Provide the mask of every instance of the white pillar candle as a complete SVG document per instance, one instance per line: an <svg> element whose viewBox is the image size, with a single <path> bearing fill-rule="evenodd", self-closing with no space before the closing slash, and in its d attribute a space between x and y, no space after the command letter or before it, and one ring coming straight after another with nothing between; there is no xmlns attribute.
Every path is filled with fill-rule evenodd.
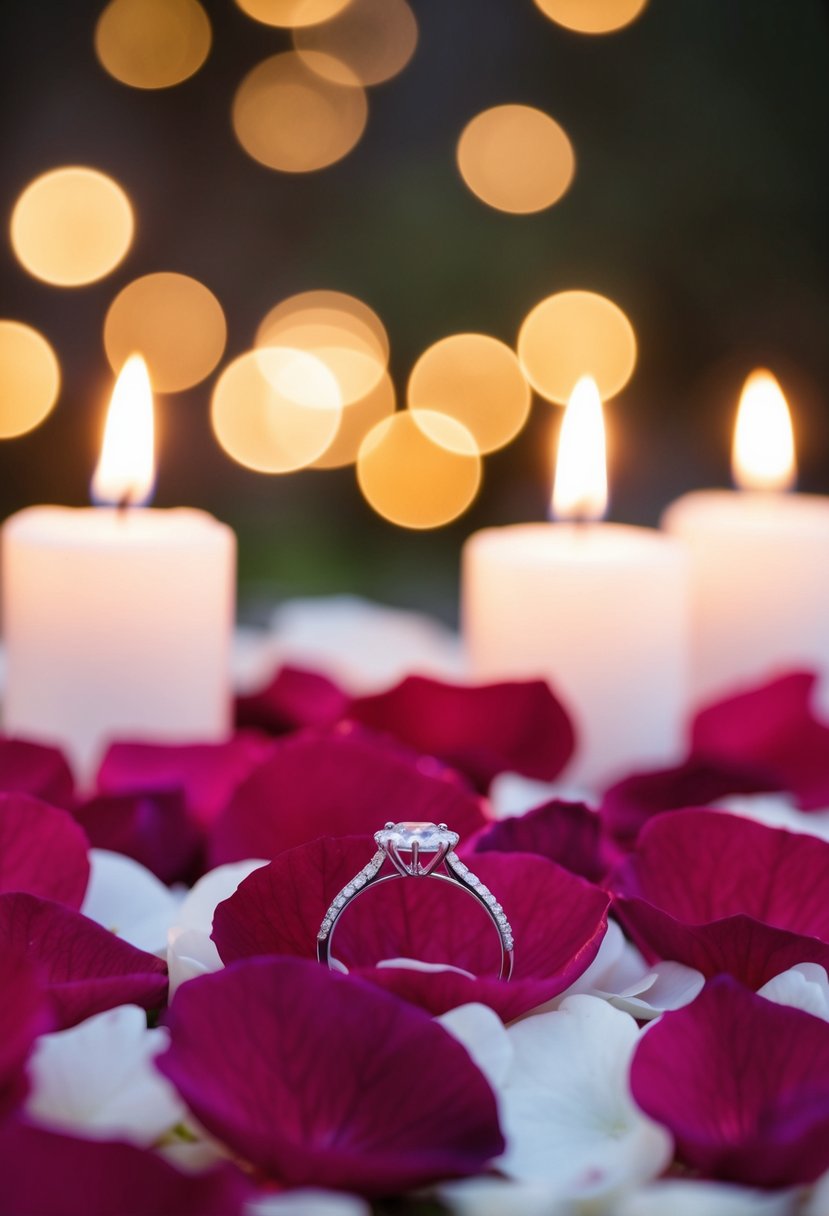
<svg viewBox="0 0 829 1216"><path fill-rule="evenodd" d="M601 404L593 381L581 381L571 397L561 435L554 506L559 516L571 515L584 522L540 523L482 530L466 541L463 557L463 626L472 672L479 679L545 677L572 715L577 734L577 751L564 777L574 784L597 788L606 781L641 766L671 761L681 749L687 693L687 563L681 545L651 529L594 522L604 511L606 493L603 436L595 433L601 423ZM585 467L576 444L591 437L576 434L580 417L592 432L592 467ZM573 470L582 461L580 477Z"/></svg>
<svg viewBox="0 0 829 1216"><path fill-rule="evenodd" d="M699 704L790 669L813 669L823 676L823 703L829 706L826 677L829 673L829 497L787 493L795 478L795 456L791 424L785 398L771 372L757 371L748 378L742 394L734 440L733 471L739 490L694 491L673 503L662 516L664 529L687 544L692 564L692 645L691 696Z"/></svg>
<svg viewBox="0 0 829 1216"><path fill-rule="evenodd" d="M88 782L108 741L117 737L189 741L220 739L231 727L230 646L234 613L235 539L231 530L204 512L190 509L156 510L127 505L77 510L50 506L27 508L5 522L2 537L2 607L7 656L3 725L6 732L52 742L64 748L83 782ZM93 484L97 494L134 504L151 487L152 469L147 470L147 447L152 453L152 433L109 434L118 413L152 419L148 381L130 360L113 398L104 456ZM113 451L135 457L135 473L124 463L113 473Z"/></svg>

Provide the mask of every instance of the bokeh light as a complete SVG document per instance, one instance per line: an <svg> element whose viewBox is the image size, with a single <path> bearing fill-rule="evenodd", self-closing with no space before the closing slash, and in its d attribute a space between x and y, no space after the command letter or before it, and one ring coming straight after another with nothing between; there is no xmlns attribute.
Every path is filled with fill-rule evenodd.
<svg viewBox="0 0 829 1216"><path fill-rule="evenodd" d="M7 439L21 435L37 427L51 411L57 399L60 387L60 367L56 356L50 344L38 331L20 322L3 319L0 323L0 438Z"/></svg>
<svg viewBox="0 0 829 1216"><path fill-rule="evenodd" d="M536 391L550 401L565 404L578 381L587 374L595 380L602 398L606 400L620 391L630 379L636 363L637 347L633 326L621 308L608 298L596 293L577 290L558 293L540 302L523 321L518 340L518 355L525 374Z"/></svg>
<svg viewBox="0 0 829 1216"><path fill-rule="evenodd" d="M329 291L310 291L287 298L270 310L258 327L255 342L256 347L281 346L304 350L325 362L337 379L343 404L348 405L361 400L377 386L387 366L389 354L389 343L385 328L376 313L361 301L344 293Z"/></svg>
<svg viewBox="0 0 829 1216"><path fill-rule="evenodd" d="M362 398L351 403L343 409L338 429L332 442L323 455L314 461L310 467L318 469L328 469L347 466L356 462L362 442L375 425L395 412L396 398L394 386L388 372L384 371L378 383Z"/></svg>
<svg viewBox="0 0 829 1216"><path fill-rule="evenodd" d="M402 71L414 54L418 39L418 28L415 16L406 0L352 0L335 19L321 25L305 26L294 34L294 45L303 58L307 52L323 52L327 59L308 59L312 69L342 84L350 84L353 75L365 85L375 85L390 79ZM346 76L340 75L342 63L346 65Z"/></svg>
<svg viewBox="0 0 829 1216"><path fill-rule="evenodd" d="M102 66L114 78L129 86L142 89L160 89L177 85L191 76L202 66L210 50L212 35L209 18L198 0L111 0L98 18L94 39L95 51Z"/></svg>
<svg viewBox="0 0 829 1216"><path fill-rule="evenodd" d="M572 181L575 169L575 156L568 136L555 120L541 110L523 105L509 104L494 107L480 113L468 123L461 135L457 149L457 163L463 179L470 190L489 206L506 212L521 214L536 212L550 206L563 196Z"/></svg>
<svg viewBox="0 0 829 1216"><path fill-rule="evenodd" d="M18 198L12 214L10 232L14 252L25 269L35 277L57 286L74 287L94 282L110 272L122 261L132 242L134 227L132 208L125 192L113 179L98 171L87 167L70 166L51 170L32 181Z"/></svg>
<svg viewBox="0 0 829 1216"><path fill-rule="evenodd" d="M358 142L365 128L368 112L366 93L358 79L344 63L336 67L338 81L327 78L323 68L327 66L329 78L334 68L324 63L326 57L319 52L308 51L301 57L295 52L285 52L266 59L250 71L239 86L233 102L232 121L238 141L251 157L270 168L293 173L312 172L332 164L344 157ZM349 85L341 82L350 75Z"/></svg>
<svg viewBox="0 0 829 1216"><path fill-rule="evenodd" d="M374 510L390 522L412 529L434 528L450 522L462 514L475 498L481 479L481 460L475 440L466 428L454 418L434 412L421 411L417 420L410 411L400 411L380 422L367 435L360 448L357 465L358 481L363 494Z"/></svg>
<svg viewBox="0 0 829 1216"><path fill-rule="evenodd" d="M414 366L408 383L408 406L417 416L422 409L458 419L473 437L480 452L485 453L502 447L515 437L525 424L531 406L531 390L515 354L508 346L493 337L475 333L451 335L427 349Z"/></svg>
<svg viewBox="0 0 829 1216"><path fill-rule="evenodd" d="M117 371L133 352L140 352L147 362L154 387L160 392L176 392L189 388L204 379L217 366L224 350L227 332L224 314L219 302L209 289L192 277L172 272L158 272L136 279L123 288L110 305L104 325L104 345L111 366Z"/></svg>
<svg viewBox="0 0 829 1216"><path fill-rule="evenodd" d="M306 352L275 347L245 352L227 366L216 383L211 404L211 420L215 436L226 453L245 467L264 473L286 473L308 466L327 450L337 434L342 409L337 382L325 364Z"/></svg>
<svg viewBox="0 0 829 1216"><path fill-rule="evenodd" d="M351 0L236 0L238 7L249 16L262 23L273 26L287 28L296 28L328 21L335 17L348 6Z"/></svg>
<svg viewBox="0 0 829 1216"><path fill-rule="evenodd" d="M602 34L612 32L627 26L639 16L646 6L648 0L535 0L536 5L546 16L559 25L571 30L588 34Z"/></svg>

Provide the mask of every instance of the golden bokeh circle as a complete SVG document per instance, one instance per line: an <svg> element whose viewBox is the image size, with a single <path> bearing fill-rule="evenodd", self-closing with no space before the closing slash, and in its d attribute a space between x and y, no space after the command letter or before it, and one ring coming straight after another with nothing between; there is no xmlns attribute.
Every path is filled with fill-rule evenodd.
<svg viewBox="0 0 829 1216"><path fill-rule="evenodd" d="M51 411L58 397L60 386L60 367L56 356L50 344L38 331L27 325L13 320L1 319L0 324L0 440L19 436L36 428Z"/></svg>
<svg viewBox="0 0 829 1216"><path fill-rule="evenodd" d="M568 136L557 122L543 111L525 105L505 104L485 110L472 119L463 130L457 146L457 164L464 182L475 195L491 207L514 214L527 214L545 209L561 198L571 184L575 170L575 156Z"/></svg>
<svg viewBox="0 0 829 1216"><path fill-rule="evenodd" d="M224 314L219 301L207 287L192 277L172 272L159 272L143 276L126 285L112 301L104 323L104 343L107 356L113 370L118 371L131 353L140 352L146 360L154 388L161 392L178 392L197 384L211 373L221 358L225 347L227 332Z"/></svg>
<svg viewBox="0 0 829 1216"><path fill-rule="evenodd" d="M570 30L592 35L609 33L623 28L639 17L645 8L648 0L535 0L536 5L550 20Z"/></svg>
<svg viewBox="0 0 829 1216"><path fill-rule="evenodd" d="M326 452L336 437L342 410L337 382L325 364L306 352L275 347L245 352L226 367L215 385L211 403L211 423L219 444L235 461L250 469L265 473L287 473L308 466Z"/></svg>
<svg viewBox="0 0 829 1216"><path fill-rule="evenodd" d="M303 57L309 52L321 52L330 58L310 62L312 69L342 84L350 84L352 74L364 85L375 85L390 79L402 71L414 54L418 39L417 19L406 0L352 0L345 9L332 20L321 25L305 26L294 34L294 46ZM346 67L345 77L340 73L343 63Z"/></svg>
<svg viewBox="0 0 829 1216"><path fill-rule="evenodd" d="M264 24L285 28L298 28L331 20L347 7L351 0L236 0L238 7L248 16Z"/></svg>
<svg viewBox="0 0 829 1216"><path fill-rule="evenodd" d="M407 391L408 407L417 414L421 409L456 418L471 433L481 453L491 452L509 443L522 429L529 414L532 396L530 386L512 349L493 337L476 333L450 335L432 345L420 356L411 373Z"/></svg>
<svg viewBox="0 0 829 1216"><path fill-rule="evenodd" d="M292 173L312 172L326 167L343 158L358 142L365 128L368 112L366 93L356 76L342 63L335 70L341 75L338 81L327 78L323 70L329 57L317 52L308 52L302 57L292 51L271 56L253 68L241 82L233 101L232 120L237 139L251 157L269 168ZM351 75L350 84L340 83L343 75Z"/></svg>
<svg viewBox="0 0 829 1216"><path fill-rule="evenodd" d="M383 372L377 384L363 397L349 404L343 410L337 432L329 448L309 466L316 469L327 469L343 467L354 463L357 459L362 442L375 425L395 413L396 399L394 385L387 371Z"/></svg>
<svg viewBox="0 0 829 1216"><path fill-rule="evenodd" d="M540 302L524 320L518 338L518 356L525 375L538 393L551 401L565 405L577 382L584 376L590 376L596 381L601 397L605 400L617 394L630 379L636 364L637 344L633 326L621 308L608 298L593 292L575 290L557 293Z"/></svg>
<svg viewBox="0 0 829 1216"><path fill-rule="evenodd" d="M113 179L97 170L79 166L66 166L49 171L32 181L19 196L12 212L10 234L14 252L25 269L35 277L56 286L75 287L99 280L114 269L126 255L133 238L134 222L132 208L125 192Z"/></svg>
<svg viewBox="0 0 829 1216"><path fill-rule="evenodd" d="M474 437L455 419L435 412L421 411L418 420L407 410L396 413L375 425L362 442L357 460L357 476L362 493L374 510L389 522L416 530L439 527L459 517L475 499L481 481L481 460Z"/></svg>
<svg viewBox="0 0 829 1216"><path fill-rule="evenodd" d="M142 89L161 89L176 85L189 78L202 66L210 50L212 34L209 18L198 0L111 0L98 18L94 39L95 51L102 66L112 77L129 86Z"/></svg>

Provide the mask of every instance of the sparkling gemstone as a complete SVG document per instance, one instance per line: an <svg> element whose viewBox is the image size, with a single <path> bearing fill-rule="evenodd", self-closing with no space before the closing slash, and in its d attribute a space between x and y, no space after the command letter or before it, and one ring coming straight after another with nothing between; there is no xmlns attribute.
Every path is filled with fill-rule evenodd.
<svg viewBox="0 0 829 1216"><path fill-rule="evenodd" d="M379 845L407 852L411 851L413 845L417 844L421 853L436 853L447 846L451 847L458 843L459 835L433 823L414 821L405 821L396 824L377 833L375 839Z"/></svg>

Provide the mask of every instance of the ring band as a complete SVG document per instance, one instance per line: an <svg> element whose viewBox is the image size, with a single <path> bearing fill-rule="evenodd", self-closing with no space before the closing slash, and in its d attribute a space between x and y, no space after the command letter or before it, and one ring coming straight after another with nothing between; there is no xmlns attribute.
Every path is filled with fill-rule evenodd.
<svg viewBox="0 0 829 1216"><path fill-rule="evenodd" d="M449 830L446 825L418 822L389 823L373 837L379 848L372 858L342 889L332 901L323 919L317 935L317 959L333 970L332 941L336 927L343 913L368 887L392 880L432 878L458 886L474 898L487 914L497 932L501 953L498 979L510 980L514 963L514 941L511 927L502 907L493 893L471 872L454 851L459 839L458 834ZM392 864L393 872L382 875L381 871L387 859ZM442 866L443 872L435 872Z"/></svg>

